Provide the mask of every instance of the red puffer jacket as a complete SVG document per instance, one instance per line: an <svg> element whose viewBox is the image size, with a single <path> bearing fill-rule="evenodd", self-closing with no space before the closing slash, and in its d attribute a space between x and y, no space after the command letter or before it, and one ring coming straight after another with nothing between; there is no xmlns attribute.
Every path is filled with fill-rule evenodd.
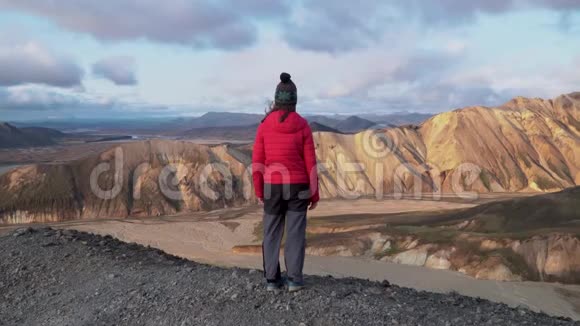
<svg viewBox="0 0 580 326"><path fill-rule="evenodd" d="M318 180L316 165L316 156L312 133L307 121L296 112L291 112L284 121L280 122L281 117L286 111L274 111L258 126L253 151L253 166L252 173L255 191L257 198L263 198L264 188L264 183L277 184L309 184L311 192L311 202L319 201Z"/></svg>

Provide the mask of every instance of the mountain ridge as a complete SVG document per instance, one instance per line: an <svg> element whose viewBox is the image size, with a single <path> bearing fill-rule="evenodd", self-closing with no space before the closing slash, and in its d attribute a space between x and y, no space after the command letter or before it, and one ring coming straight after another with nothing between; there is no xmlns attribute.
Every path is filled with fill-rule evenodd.
<svg viewBox="0 0 580 326"><path fill-rule="evenodd" d="M543 192L555 191L580 184L580 129L577 125L580 114L580 102L565 95L550 100L516 100L495 108L471 107L439 114L420 125L364 131L354 134L341 134L330 132L313 132L320 168L320 190L323 198L370 196L395 193L415 193L432 194L452 192L469 197L472 192L538 191ZM248 189L244 188L244 172L251 159L251 145L237 146L226 145L204 146L181 141L152 140L119 145L87 159L55 165L35 165L17 168L0 177L0 218L5 223L54 220L65 218L113 217L160 215L241 205L255 201ZM107 201L96 198L88 185L90 172L100 163L107 162L114 166L115 148L124 150L124 183L120 197ZM223 163L231 173L235 185L234 196L227 200L215 200L200 191L197 179L204 165L212 162ZM169 200L162 195L157 182L163 166L172 163L180 163L189 170L178 174L182 179L179 184L179 201ZM214 175L211 183L217 193L223 193L225 184L224 176ZM137 186L143 187L147 200L134 201L131 196ZM139 164L146 162L152 167L130 183ZM103 185L112 185L114 174L106 173L102 175ZM357 167L363 170L344 173ZM63 204L54 206L54 202Z"/></svg>
<svg viewBox="0 0 580 326"><path fill-rule="evenodd" d="M18 128L9 123L0 121L0 148L14 148L40 146L46 146L55 144L56 139L63 137L65 135L59 131L53 129L38 127L30 127Z"/></svg>
<svg viewBox="0 0 580 326"><path fill-rule="evenodd" d="M381 282L352 278L306 275L307 288L298 295L284 291L274 296L263 287L263 276L255 270L217 267L186 260L154 248L119 241L111 237L74 231L44 229L21 229L0 238L0 269L7 271L0 276L0 292L12 295L0 305L0 313L7 324L43 325L62 325L64 320L71 323L129 325L162 324L187 325L240 325L279 324L281 320L293 325L380 325L384 324L427 325L437 326L478 324L509 325L525 324L547 326L580 324L567 317L555 317L531 311L524 307L511 308L507 305L453 293L437 293L415 290L390 284L387 279ZM28 300L11 299L19 294Z"/></svg>

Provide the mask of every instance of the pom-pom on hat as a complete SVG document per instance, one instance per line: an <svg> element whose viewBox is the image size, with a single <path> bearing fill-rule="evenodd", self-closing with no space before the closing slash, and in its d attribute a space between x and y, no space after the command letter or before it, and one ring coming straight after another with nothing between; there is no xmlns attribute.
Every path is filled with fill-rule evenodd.
<svg viewBox="0 0 580 326"><path fill-rule="evenodd" d="M279 107L290 106L295 106L297 103L297 89L295 83L291 79L291 75L283 71L280 76L280 82L277 86L275 94L275 105Z"/></svg>

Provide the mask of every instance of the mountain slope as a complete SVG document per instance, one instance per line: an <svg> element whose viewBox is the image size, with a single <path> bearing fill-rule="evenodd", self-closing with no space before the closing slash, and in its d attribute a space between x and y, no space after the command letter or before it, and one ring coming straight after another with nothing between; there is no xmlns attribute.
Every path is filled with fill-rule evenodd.
<svg viewBox="0 0 580 326"><path fill-rule="evenodd" d="M246 141L253 140L255 137L256 131L258 124L254 124L250 125L233 126L221 127L217 127L195 128L172 134L174 136L189 138L196 138L212 140L212 139L219 140L231 140ZM338 130L317 122L310 122L310 127L313 132L325 132L342 133Z"/></svg>
<svg viewBox="0 0 580 326"><path fill-rule="evenodd" d="M189 129L185 131L172 134L181 137L206 139L210 140L214 139L219 140L245 140L249 141L254 139L257 127L256 123L251 125L232 126L195 128Z"/></svg>
<svg viewBox="0 0 580 326"><path fill-rule="evenodd" d="M432 117L434 115L432 114L431 114L400 112L401 113L379 114L368 114L364 113L356 115L357 117L371 122L378 126L393 127L407 125L417 125ZM306 115L307 120L324 124L333 128L337 128L337 125L342 121L346 120L348 117L341 115Z"/></svg>
<svg viewBox="0 0 580 326"><path fill-rule="evenodd" d="M133 244L124 243L112 238L68 230L35 229L18 231L0 238L0 290L4 297L0 309L3 324L12 325L233 325L239 326L285 324L292 325L429 325L433 326L456 325L580 325L567 318L558 318L531 311L523 307L515 308L481 299L462 296L456 293L432 293L391 285L388 281L378 282L351 278L337 279L326 276L306 276L308 288L297 294L283 292L275 294L266 291L261 273L241 268L224 268L196 263L166 254L160 250Z"/></svg>
<svg viewBox="0 0 580 326"><path fill-rule="evenodd" d="M165 215L186 211L206 210L241 204L252 198L243 188L241 180L249 154L225 145L211 147L186 142L153 140L144 142L126 143L87 158L62 164L40 164L21 167L0 176L0 224L56 221L87 218ZM231 191L225 192L228 181L225 177L229 175L233 178ZM171 182L176 176L181 182L175 185Z"/></svg>
<svg viewBox="0 0 580 326"><path fill-rule="evenodd" d="M464 230L483 233L514 232L519 232L535 230L556 229L580 229L580 187L576 186L559 192L484 204L464 211L452 217L467 221L462 228Z"/></svg>
<svg viewBox="0 0 580 326"><path fill-rule="evenodd" d="M310 122L309 124L312 131L315 132L326 132L337 133L341 133L341 131L318 122Z"/></svg>
<svg viewBox="0 0 580 326"><path fill-rule="evenodd" d="M383 114L363 114L359 115L360 117L374 122L380 125L392 126L413 125L417 125L422 123L433 116L433 114L414 113L402 112L401 113Z"/></svg>
<svg viewBox="0 0 580 326"><path fill-rule="evenodd" d="M472 107L436 115L417 127L410 126L377 131L366 131L353 135L315 134L319 161L326 163L326 172L322 174L321 183L322 190L327 196L348 195L374 195L379 190L385 193L423 191L431 192L436 191L460 193L472 191L553 191L580 184L580 130L578 126L580 115L580 102L577 94L561 96L553 100L531 99L518 98L496 108ZM365 170L357 173L338 173L354 169L352 162L356 162Z"/></svg>
<svg viewBox="0 0 580 326"><path fill-rule="evenodd" d="M65 135L57 130L46 128L35 127L21 128L17 128L7 123L0 122L0 148L16 148L21 147L44 146L55 144L55 140Z"/></svg>
<svg viewBox="0 0 580 326"><path fill-rule="evenodd" d="M251 125L259 123L263 119L264 115L260 114L239 113L233 112L209 112L199 117L185 120L181 122L182 125L191 128L202 128L217 127L240 126Z"/></svg>
<svg viewBox="0 0 580 326"><path fill-rule="evenodd" d="M312 217L308 227L309 239L306 251L314 255L342 255L374 257L383 261L457 271L477 278L510 281L522 280L535 281L548 281L575 284L580 283L580 187L573 187L560 192L533 196L525 196L484 204L470 208L441 211L392 213L388 211L374 215L354 214L347 216Z"/></svg>
<svg viewBox="0 0 580 326"><path fill-rule="evenodd" d="M319 123L323 125L333 128L344 119L344 117L335 115L334 116L318 115L305 115L304 118L305 118L311 123Z"/></svg>
<svg viewBox="0 0 580 326"><path fill-rule="evenodd" d="M376 123L356 116L351 116L346 119L340 122L333 127L343 132L357 132L371 128L376 125Z"/></svg>
<svg viewBox="0 0 580 326"><path fill-rule="evenodd" d="M469 199L472 191L555 191L580 184L580 94L569 94L550 100L517 98L497 108L473 107L440 114L429 119L420 126L410 126L380 130L368 130L355 134L341 134L334 132L315 132L314 136L319 164L321 194L322 198L343 197L376 196L380 198L382 194L450 192ZM103 200L96 197L90 186L91 172L102 163L114 163L115 149L111 149L90 158L58 165L35 165L18 168L0 177L0 221L11 223L77 218L138 216L172 214L177 212L225 207L252 201L249 179L243 173L251 162L250 145L209 147L179 141L149 141L124 144L118 147L123 153L123 185L121 193L112 200ZM183 169L177 172L180 178L177 198L170 200L161 193L158 180L163 168L170 163L179 163ZM223 195L228 181L216 169L220 167L231 173L234 194L229 198L216 200L202 191L199 176L210 171L212 189ZM111 189L114 178L114 172L101 175L104 189ZM137 170L142 162L152 166L143 173ZM135 200L133 193L136 188L141 189L142 199ZM249 136L253 134L252 128L240 127ZM208 170L203 170L209 163L219 163Z"/></svg>

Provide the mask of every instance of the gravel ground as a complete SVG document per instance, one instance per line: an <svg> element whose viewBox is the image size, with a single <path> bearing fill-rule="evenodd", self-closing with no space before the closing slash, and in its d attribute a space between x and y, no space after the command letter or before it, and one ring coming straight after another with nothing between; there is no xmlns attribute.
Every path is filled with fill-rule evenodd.
<svg viewBox="0 0 580 326"><path fill-rule="evenodd" d="M284 325L566 325L580 325L568 319L551 317L521 308L513 309L505 305L454 294L434 294L361 279L336 279L329 277L307 277L308 290L294 294L265 292L261 273L255 270L227 269L192 262L168 255L158 250L121 242L110 237L103 237L69 230L37 229L28 228L0 237L0 325Z"/></svg>

